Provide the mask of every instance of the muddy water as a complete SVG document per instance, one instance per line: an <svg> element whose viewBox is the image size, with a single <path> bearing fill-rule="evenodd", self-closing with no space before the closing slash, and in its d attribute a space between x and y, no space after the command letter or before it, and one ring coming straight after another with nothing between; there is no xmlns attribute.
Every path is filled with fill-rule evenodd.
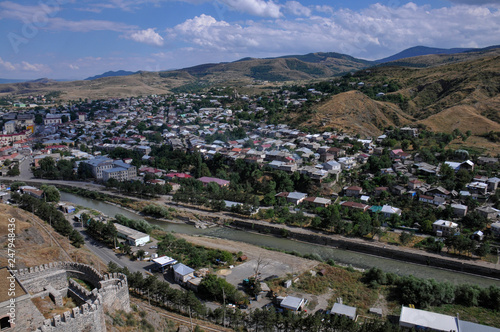
<svg viewBox="0 0 500 332"><path fill-rule="evenodd" d="M392 272L401 275L412 275L422 278L433 278L439 281L448 281L455 284L468 283L484 286L495 285L500 286L500 281L479 276L460 273L455 271L451 271L394 260L384 258L361 253L295 241L293 240L237 230L229 228L220 228L198 229L193 226L182 223L169 223L153 219L147 217L147 221L168 231L192 235L202 235L238 241L260 246L264 246L286 251L293 251L303 254L316 254L325 260L332 259L338 263L349 264L355 267L364 268L378 267L387 272ZM133 219L145 219L142 216L111 204L81 197L73 194L61 192L61 200L97 210L109 216L120 214Z"/></svg>

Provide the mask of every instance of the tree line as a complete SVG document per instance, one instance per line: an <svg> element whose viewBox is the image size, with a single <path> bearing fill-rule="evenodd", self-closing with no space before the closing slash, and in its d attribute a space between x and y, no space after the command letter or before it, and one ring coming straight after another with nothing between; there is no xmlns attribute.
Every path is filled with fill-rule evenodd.
<svg viewBox="0 0 500 332"><path fill-rule="evenodd" d="M380 269L374 267L364 273L363 281L373 287L377 287L381 285L389 286L392 295L399 300L401 304L406 305L412 304L420 308L426 308L432 306L438 306L446 304L457 304L469 307L475 307L480 306L495 311L500 310L500 288L496 286L491 286L487 288L482 288L476 285L467 284L455 285L448 282L438 282L433 279L422 279L411 276L399 276L393 273L385 273Z"/></svg>
<svg viewBox="0 0 500 332"><path fill-rule="evenodd" d="M57 209L57 207L52 204L26 194L21 195L15 191L12 195L12 199L19 204L19 207L29 212L31 212L52 226L55 231L64 236L69 238L73 246L80 248L84 243L84 239L81 234L72 227L62 212Z"/></svg>

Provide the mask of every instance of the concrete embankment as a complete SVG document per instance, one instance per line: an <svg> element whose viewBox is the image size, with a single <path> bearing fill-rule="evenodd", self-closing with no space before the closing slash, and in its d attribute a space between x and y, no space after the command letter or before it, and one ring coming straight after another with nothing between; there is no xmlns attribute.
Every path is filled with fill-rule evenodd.
<svg viewBox="0 0 500 332"><path fill-rule="evenodd" d="M500 279L500 268L495 264L477 260L458 259L441 254L428 253L422 250L411 249L398 246L385 244L380 242L354 238L348 238L337 235L332 235L299 228L295 230L290 227L283 227L279 225L265 224L251 221L237 220L233 220L231 224L232 227L280 236L286 235L290 239L349 250L412 263L484 276L497 279Z"/></svg>

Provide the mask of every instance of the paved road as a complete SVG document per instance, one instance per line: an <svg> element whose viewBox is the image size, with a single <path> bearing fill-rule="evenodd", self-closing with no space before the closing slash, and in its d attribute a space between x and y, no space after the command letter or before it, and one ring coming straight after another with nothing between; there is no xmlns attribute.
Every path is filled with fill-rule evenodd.
<svg viewBox="0 0 500 332"><path fill-rule="evenodd" d="M139 261L131 261L127 256L118 254L111 249L90 237L86 233L82 228L76 228L84 237L85 241L85 247L86 247L102 260L105 262L113 262L122 268L126 266L131 272L135 272L139 271L144 275L146 275L146 269L150 264L149 262Z"/></svg>
<svg viewBox="0 0 500 332"><path fill-rule="evenodd" d="M32 178L33 175L31 171L31 163L33 162L33 158L30 156L29 155L26 159L21 162L19 167L20 173L20 175L13 178L24 179L28 179Z"/></svg>

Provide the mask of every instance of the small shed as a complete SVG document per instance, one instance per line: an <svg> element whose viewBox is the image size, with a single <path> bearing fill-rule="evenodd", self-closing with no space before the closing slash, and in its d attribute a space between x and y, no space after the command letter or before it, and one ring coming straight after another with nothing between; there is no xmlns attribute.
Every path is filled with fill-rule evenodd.
<svg viewBox="0 0 500 332"><path fill-rule="evenodd" d="M335 303L331 311L331 314L346 316L353 320L356 320L356 312L357 308L355 307L348 306L341 303Z"/></svg>
<svg viewBox="0 0 500 332"><path fill-rule="evenodd" d="M75 207L71 205L66 205L62 207L63 211L66 213L72 213L76 211Z"/></svg>
<svg viewBox="0 0 500 332"><path fill-rule="evenodd" d="M291 296L286 296L281 302L280 306L284 309L294 311L298 311L302 310L305 303L305 299Z"/></svg>

